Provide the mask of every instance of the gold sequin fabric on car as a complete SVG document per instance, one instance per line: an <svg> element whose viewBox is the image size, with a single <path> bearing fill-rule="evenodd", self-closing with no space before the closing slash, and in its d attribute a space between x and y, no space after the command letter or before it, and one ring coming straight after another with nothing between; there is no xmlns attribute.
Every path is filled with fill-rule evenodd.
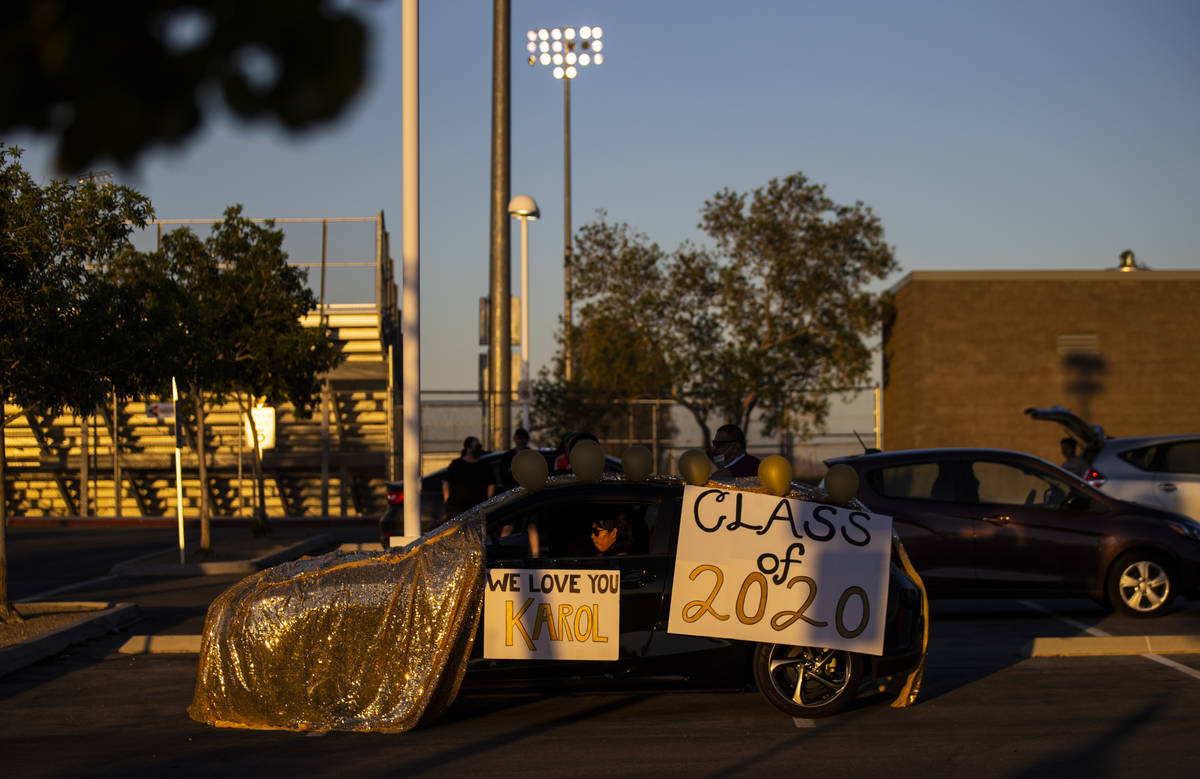
<svg viewBox="0 0 1200 779"><path fill-rule="evenodd" d="M481 610L484 569L482 512L472 510L400 551L334 553L278 565L243 579L212 602L207 613L194 698L188 712L193 719L216 726L266 729L400 732L440 715L453 701L465 671Z"/></svg>

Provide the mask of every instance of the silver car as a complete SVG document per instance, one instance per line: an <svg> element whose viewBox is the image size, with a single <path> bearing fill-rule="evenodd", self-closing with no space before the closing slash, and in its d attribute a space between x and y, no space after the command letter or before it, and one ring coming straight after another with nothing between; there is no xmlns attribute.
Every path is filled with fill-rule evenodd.
<svg viewBox="0 0 1200 779"><path fill-rule="evenodd" d="M1100 426L1087 424L1070 410L1056 406L1045 409L1031 408L1025 410L1032 418L1059 422L1064 428L1083 444L1083 456L1088 464L1082 478L1090 484L1115 497L1179 513L1200 520L1200 435L1163 435L1128 437L1107 437Z"/></svg>

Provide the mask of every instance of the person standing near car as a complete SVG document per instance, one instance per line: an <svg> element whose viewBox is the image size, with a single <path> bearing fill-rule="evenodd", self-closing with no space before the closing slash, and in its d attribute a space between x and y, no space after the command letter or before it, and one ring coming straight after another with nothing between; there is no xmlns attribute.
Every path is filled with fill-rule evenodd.
<svg viewBox="0 0 1200 779"><path fill-rule="evenodd" d="M1088 464L1085 458L1077 453L1077 444L1075 440L1069 436L1061 439L1060 446L1064 461L1060 467L1082 478L1087 470Z"/></svg>
<svg viewBox="0 0 1200 779"><path fill-rule="evenodd" d="M518 485L511 471L513 460L518 452L530 448L530 434L524 427L518 427L513 436L514 447L506 451L501 460L500 471L498 475L498 481L501 491L505 491Z"/></svg>
<svg viewBox="0 0 1200 779"><path fill-rule="evenodd" d="M732 477L757 477L760 460L745 451L746 442L745 435L737 424L725 424L718 428L712 441L713 461L718 467L729 472Z"/></svg>
<svg viewBox="0 0 1200 779"><path fill-rule="evenodd" d="M471 435L464 440L461 456L450 463L442 483L442 488L446 518L450 519L495 495L496 485L489 466L479 460L484 452L480 440Z"/></svg>

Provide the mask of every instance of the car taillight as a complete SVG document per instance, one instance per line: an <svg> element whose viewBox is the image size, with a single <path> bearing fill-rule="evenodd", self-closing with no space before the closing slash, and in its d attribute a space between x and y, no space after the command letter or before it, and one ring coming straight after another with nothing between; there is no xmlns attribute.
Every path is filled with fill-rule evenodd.
<svg viewBox="0 0 1200 779"><path fill-rule="evenodd" d="M389 505L393 505L403 503L404 493L402 489L397 491L389 491L387 497Z"/></svg>
<svg viewBox="0 0 1200 779"><path fill-rule="evenodd" d="M1084 475L1084 480L1092 486L1096 488L1100 488L1106 483L1106 478L1104 475L1094 468L1089 468Z"/></svg>

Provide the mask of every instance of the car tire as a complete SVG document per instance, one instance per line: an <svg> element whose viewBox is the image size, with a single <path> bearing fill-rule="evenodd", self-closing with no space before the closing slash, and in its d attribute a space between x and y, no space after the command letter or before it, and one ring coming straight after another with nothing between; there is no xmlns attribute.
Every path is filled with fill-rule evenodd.
<svg viewBox="0 0 1200 779"><path fill-rule="evenodd" d="M1160 553L1145 551L1133 551L1120 556L1109 571L1106 590L1108 599L1117 610L1126 615L1141 618L1157 617L1167 612L1176 594L1177 578L1171 566Z"/></svg>
<svg viewBox="0 0 1200 779"><path fill-rule="evenodd" d="M790 716L802 718L818 718L834 715L845 709L856 698L863 669L863 659L861 655L843 650L761 643L757 646L753 658L754 677L759 690L772 705Z"/></svg>

